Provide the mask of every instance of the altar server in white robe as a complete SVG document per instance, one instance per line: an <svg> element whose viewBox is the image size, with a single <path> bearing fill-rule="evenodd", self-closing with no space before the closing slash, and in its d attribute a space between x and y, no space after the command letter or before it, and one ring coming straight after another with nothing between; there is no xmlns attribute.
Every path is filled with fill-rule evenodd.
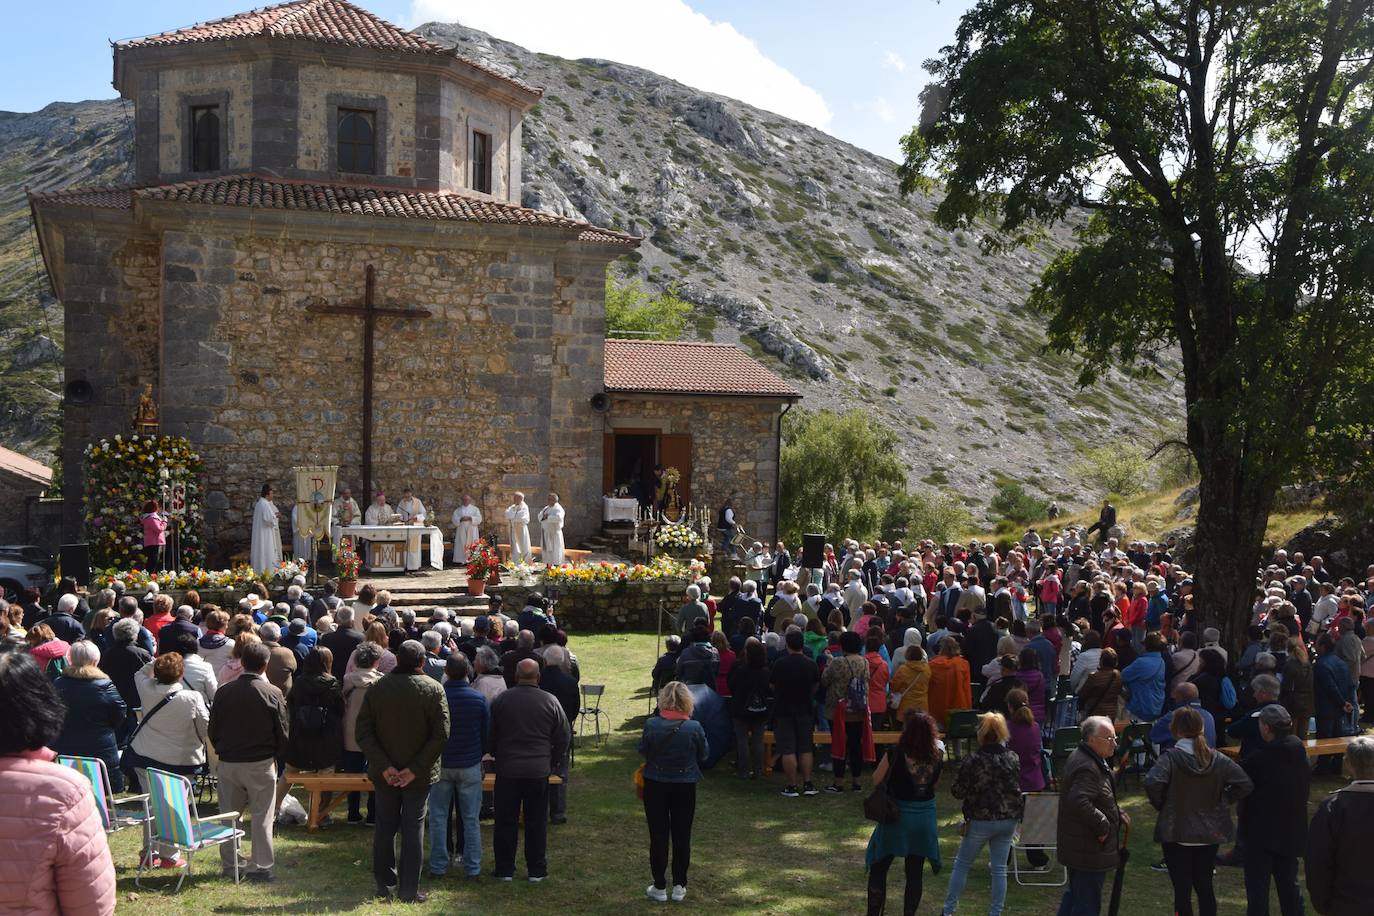
<svg viewBox="0 0 1374 916"><path fill-rule="evenodd" d="M538 516L542 532L542 560L547 567L561 566L564 561L564 544L563 531L565 511L559 502L557 493L549 493L546 506L541 509Z"/></svg>
<svg viewBox="0 0 1374 916"><path fill-rule="evenodd" d="M272 501L273 491L271 484L264 484L254 510L251 538L250 559L252 568L261 574L276 569L282 561L282 547L279 523L279 513Z"/></svg>
<svg viewBox="0 0 1374 916"><path fill-rule="evenodd" d="M473 503L471 495L465 495L460 506L454 510L452 519L455 530L453 552L453 562L465 563L467 559L466 548L480 538L479 527L482 522L482 514L479 508Z"/></svg>
<svg viewBox="0 0 1374 916"><path fill-rule="evenodd" d="M394 511L386 499L384 492L379 491L365 513L365 524L369 526L388 525Z"/></svg>
<svg viewBox="0 0 1374 916"><path fill-rule="evenodd" d="M354 525L358 523L361 513L358 503L351 497L351 490L345 486L334 503L331 525L331 540L337 546L341 540L343 527Z"/></svg>
<svg viewBox="0 0 1374 916"><path fill-rule="evenodd" d="M530 562L532 555L528 526L530 519L529 507L525 502L523 493L516 491L513 495L513 502L505 511L505 516L510 523L511 563Z"/></svg>
<svg viewBox="0 0 1374 916"><path fill-rule="evenodd" d="M414 496L411 489L407 488L403 492L403 497L397 507L397 511L401 514L404 524L424 526L426 522L427 511L422 502Z"/></svg>

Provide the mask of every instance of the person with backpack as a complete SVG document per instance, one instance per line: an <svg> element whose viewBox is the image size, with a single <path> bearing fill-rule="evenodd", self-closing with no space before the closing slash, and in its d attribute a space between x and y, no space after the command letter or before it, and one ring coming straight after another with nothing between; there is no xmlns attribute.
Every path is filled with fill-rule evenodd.
<svg viewBox="0 0 1374 916"><path fill-rule="evenodd" d="M825 714L830 723L832 738L833 780L826 792L841 793L847 763L850 769L852 791L862 789L859 781L865 756L865 738L869 747L868 759L874 759L871 750L872 738L869 714L869 664L863 655L864 641L856 632L848 631L840 635L840 645L843 655L828 662L820 678L825 692Z"/></svg>
<svg viewBox="0 0 1374 916"><path fill-rule="evenodd" d="M763 645L757 638L751 637L744 643L744 664L736 663L729 673L730 706L736 742L736 771L739 779L758 779L764 768L763 738L767 723L772 696L769 671Z"/></svg>
<svg viewBox="0 0 1374 916"><path fill-rule="evenodd" d="M328 771L337 766L342 756L344 708L341 682L331 674L333 662L332 654L329 649L317 646L309 651L305 659L301 675L296 678L288 698L290 734L286 756L288 771Z"/></svg>

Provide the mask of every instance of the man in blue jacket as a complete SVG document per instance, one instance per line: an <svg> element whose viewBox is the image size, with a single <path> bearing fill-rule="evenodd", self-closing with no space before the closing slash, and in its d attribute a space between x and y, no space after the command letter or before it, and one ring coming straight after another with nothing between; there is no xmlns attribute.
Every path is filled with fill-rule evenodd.
<svg viewBox="0 0 1374 916"><path fill-rule="evenodd" d="M462 860L465 876L478 879L481 869L481 842L479 820L482 798L482 757L487 747L491 713L485 696L470 685L471 668L466 656L456 651L447 659L444 689L450 713L450 733L442 753L440 777L432 786L428 803L430 823L430 877L439 877L446 873L450 861L448 820L452 803L456 798L461 829Z"/></svg>
<svg viewBox="0 0 1374 916"><path fill-rule="evenodd" d="M1174 688L1171 695L1174 707L1169 713L1158 718L1150 732L1150 741L1160 746L1161 752L1170 748L1176 743L1170 730L1174 713L1180 708L1191 707L1197 710L1203 721L1205 737L1210 747L1216 748L1216 738L1215 721L1211 713L1202 707L1196 685L1184 681Z"/></svg>
<svg viewBox="0 0 1374 916"><path fill-rule="evenodd" d="M1165 640L1157 633L1149 633L1145 640L1145 652L1120 672L1124 690L1130 694L1127 703L1129 711L1136 720L1152 722L1160 716L1163 709L1165 682L1165 665L1162 655Z"/></svg>

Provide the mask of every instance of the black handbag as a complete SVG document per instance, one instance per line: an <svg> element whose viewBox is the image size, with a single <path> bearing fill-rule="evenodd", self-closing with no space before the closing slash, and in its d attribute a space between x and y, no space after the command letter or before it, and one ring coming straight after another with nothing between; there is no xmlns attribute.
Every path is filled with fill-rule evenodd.
<svg viewBox="0 0 1374 916"><path fill-rule="evenodd" d="M894 824L900 820L901 813L899 805L888 793L887 782L890 777L892 766L896 765L892 759L894 755L889 754L889 776L880 783L876 783L872 791L863 801L863 814L865 818L880 824Z"/></svg>
<svg viewBox="0 0 1374 916"><path fill-rule="evenodd" d="M175 692L168 694L141 719L129 736L120 756L120 769L130 770L139 766L142 758L132 747L134 740L147 722L169 702L175 696Z"/></svg>

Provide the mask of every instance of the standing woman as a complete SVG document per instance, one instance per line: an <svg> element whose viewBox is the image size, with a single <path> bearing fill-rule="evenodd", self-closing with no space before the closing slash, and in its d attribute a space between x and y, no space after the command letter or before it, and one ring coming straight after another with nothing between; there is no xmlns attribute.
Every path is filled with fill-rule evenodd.
<svg viewBox="0 0 1374 916"><path fill-rule="evenodd" d="M944 636L938 644L938 655L930 662L931 676L929 688L929 713L943 727L950 710L964 710L972 708L970 669L968 663L961 655L958 641L952 636Z"/></svg>
<svg viewBox="0 0 1374 916"><path fill-rule="evenodd" d="M944 914L953 914L974 860L985 845L989 845L992 880L989 916L1000 916L1006 895L1006 873L1013 834L1022 810L1019 757L1007 745L1009 730L1005 719L1000 713L990 712L980 716L977 734L979 745L977 752L963 759L951 793L963 801L963 833L943 908Z"/></svg>
<svg viewBox="0 0 1374 916"><path fill-rule="evenodd" d="M1234 839L1231 803L1250 794L1254 787L1250 777L1230 758L1214 752L1207 744L1201 713L1194 707L1179 707L1171 717L1170 732L1177 743L1160 757L1143 780L1149 800L1159 811L1154 838L1161 843L1174 891L1175 916L1193 916L1192 893L1197 893L1200 916L1214 916L1218 912L1212 878L1219 843Z"/></svg>
<svg viewBox="0 0 1374 916"><path fill-rule="evenodd" d="M771 677L762 643L752 635L744 642L744 661L734 663L729 675L730 705L736 740L736 770L739 778L758 779L764 768L763 740L772 700Z"/></svg>
<svg viewBox="0 0 1374 916"><path fill-rule="evenodd" d="M264 483L254 509L251 537L250 560L252 568L259 573L266 573L276 570L282 560L282 548L278 508L272 503L273 489L271 483Z"/></svg>
<svg viewBox="0 0 1374 916"><path fill-rule="evenodd" d="M166 536L168 524L167 517L161 510L159 502L155 499L146 501L140 519L146 571L159 572L164 569Z"/></svg>
<svg viewBox="0 0 1374 916"><path fill-rule="evenodd" d="M1279 702L1288 712L1292 720L1292 734L1300 740L1306 741L1309 722L1315 711L1313 670L1304 641L1299 635L1288 638L1287 657L1283 665Z"/></svg>
<svg viewBox="0 0 1374 916"><path fill-rule="evenodd" d="M937 874L940 867L935 797L942 766L943 750L938 739L938 726L924 711L912 711L904 718L902 733L898 743L879 763L875 771L875 786L886 780L889 797L896 801L901 815L896 823L876 825L868 844L865 860L868 871L867 916L882 916L886 900L888 871L895 857L904 857L905 882L902 916L914 916L922 897L924 864L928 859Z"/></svg>
<svg viewBox="0 0 1374 916"><path fill-rule="evenodd" d="M695 703L687 686L678 681L670 681L658 694L659 713L647 720L638 748L645 759L643 801L650 837L650 865L653 882L645 891L650 899L660 902L668 900L667 877L670 837L672 849L672 899L679 903L686 897L692 825L695 812L696 784L703 777L699 766L708 759L709 749L703 726L690 718Z"/></svg>

